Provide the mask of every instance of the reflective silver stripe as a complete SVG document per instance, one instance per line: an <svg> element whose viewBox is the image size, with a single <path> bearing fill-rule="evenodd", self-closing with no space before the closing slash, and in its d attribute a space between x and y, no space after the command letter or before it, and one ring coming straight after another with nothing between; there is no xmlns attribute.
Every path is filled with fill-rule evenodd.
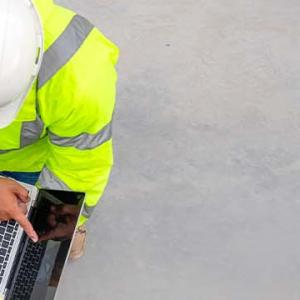
<svg viewBox="0 0 300 300"><path fill-rule="evenodd" d="M43 132L44 126L43 122L39 116L36 117L38 118L34 121L28 122L23 122L21 132L21 136L20 147L22 148L28 145L30 145L37 141L39 139Z"/></svg>
<svg viewBox="0 0 300 300"><path fill-rule="evenodd" d="M43 122L39 116L38 115L35 121L26 121L22 123L21 131L20 136L20 147L16 149L0 150L0 154L4 154L13 151L19 150L25 147L34 143L39 140L43 132L44 127L44 123Z"/></svg>
<svg viewBox="0 0 300 300"><path fill-rule="evenodd" d="M96 206L91 207L86 205L87 204L85 204L82 211L82 215L87 218L90 218L96 207Z"/></svg>
<svg viewBox="0 0 300 300"><path fill-rule="evenodd" d="M67 191L71 191L71 189L61 180L57 177L46 167L44 167L40 175L39 180L40 185L44 188L48 189L63 190Z"/></svg>
<svg viewBox="0 0 300 300"><path fill-rule="evenodd" d="M92 30L94 26L90 22L84 18L76 14L72 19L70 23L64 31L45 53L43 59L41 67L38 78L38 88L41 88L51 78L68 62L81 46L89 34Z"/></svg>
<svg viewBox="0 0 300 300"><path fill-rule="evenodd" d="M49 131L48 134L49 138L51 142L52 143L58 146L67 147L74 147L80 150L88 150L96 148L111 139L112 135L112 122L108 124L96 134L92 134L84 133L79 135L75 137L61 137Z"/></svg>

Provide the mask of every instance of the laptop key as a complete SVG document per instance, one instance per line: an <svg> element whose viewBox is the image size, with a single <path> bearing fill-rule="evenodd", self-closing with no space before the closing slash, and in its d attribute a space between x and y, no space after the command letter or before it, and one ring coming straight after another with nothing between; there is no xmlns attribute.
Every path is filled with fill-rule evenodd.
<svg viewBox="0 0 300 300"><path fill-rule="evenodd" d="M5 256L7 252L7 249L3 248L0 248L0 254L1 256Z"/></svg>
<svg viewBox="0 0 300 300"><path fill-rule="evenodd" d="M5 241L3 241L2 246L2 247L7 248L8 248L9 244L9 242Z"/></svg>
<svg viewBox="0 0 300 300"><path fill-rule="evenodd" d="M12 235L7 233L4 235L4 240L5 240L9 241L12 237Z"/></svg>
<svg viewBox="0 0 300 300"><path fill-rule="evenodd" d="M6 232L11 233L14 231L14 227L12 226L8 226L6 230Z"/></svg>

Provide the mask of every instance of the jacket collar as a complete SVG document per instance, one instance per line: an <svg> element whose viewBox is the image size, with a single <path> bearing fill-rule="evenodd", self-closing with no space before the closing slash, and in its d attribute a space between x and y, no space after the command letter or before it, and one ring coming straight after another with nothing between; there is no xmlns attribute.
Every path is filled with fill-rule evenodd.
<svg viewBox="0 0 300 300"><path fill-rule="evenodd" d="M36 119L36 107L37 103L36 92L36 81L27 95L23 104L15 120L16 121L22 122L27 121L31 121Z"/></svg>
<svg viewBox="0 0 300 300"><path fill-rule="evenodd" d="M53 1L54 0L33 0L33 4L34 4L41 18L42 23L45 24L45 23L47 19L50 15L55 5Z"/></svg>
<svg viewBox="0 0 300 300"><path fill-rule="evenodd" d="M32 87L30 91L27 95L25 100L15 120L15 121L19 122L30 121L34 120L36 117L36 82L35 82ZM46 21L50 15L52 11L55 6L53 0L32 0L32 1L36 8L40 16L43 28Z"/></svg>

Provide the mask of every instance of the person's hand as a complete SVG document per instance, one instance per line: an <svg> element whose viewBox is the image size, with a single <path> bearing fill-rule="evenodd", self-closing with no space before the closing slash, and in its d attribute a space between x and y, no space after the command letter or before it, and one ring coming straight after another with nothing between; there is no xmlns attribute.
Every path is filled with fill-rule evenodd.
<svg viewBox="0 0 300 300"><path fill-rule="evenodd" d="M7 221L12 219L19 223L26 233L32 240L34 242L38 242L38 236L26 216L27 210L27 204L29 200L28 191L22 186L16 182L16 181L4 178L0 178L0 221Z"/></svg>
<svg viewBox="0 0 300 300"><path fill-rule="evenodd" d="M50 228L46 233L39 237L39 241L43 241L53 239L51 240L71 239L76 225L78 213L78 206L74 205L64 205L62 206L51 206L51 213L48 218L48 224Z"/></svg>

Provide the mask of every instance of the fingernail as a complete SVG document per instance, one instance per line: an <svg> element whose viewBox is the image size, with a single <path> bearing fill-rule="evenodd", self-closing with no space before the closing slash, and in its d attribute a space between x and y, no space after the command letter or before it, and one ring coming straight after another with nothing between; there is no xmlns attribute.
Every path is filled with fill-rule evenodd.
<svg viewBox="0 0 300 300"><path fill-rule="evenodd" d="M38 242L38 238L35 236L31 236L31 238L34 243Z"/></svg>

